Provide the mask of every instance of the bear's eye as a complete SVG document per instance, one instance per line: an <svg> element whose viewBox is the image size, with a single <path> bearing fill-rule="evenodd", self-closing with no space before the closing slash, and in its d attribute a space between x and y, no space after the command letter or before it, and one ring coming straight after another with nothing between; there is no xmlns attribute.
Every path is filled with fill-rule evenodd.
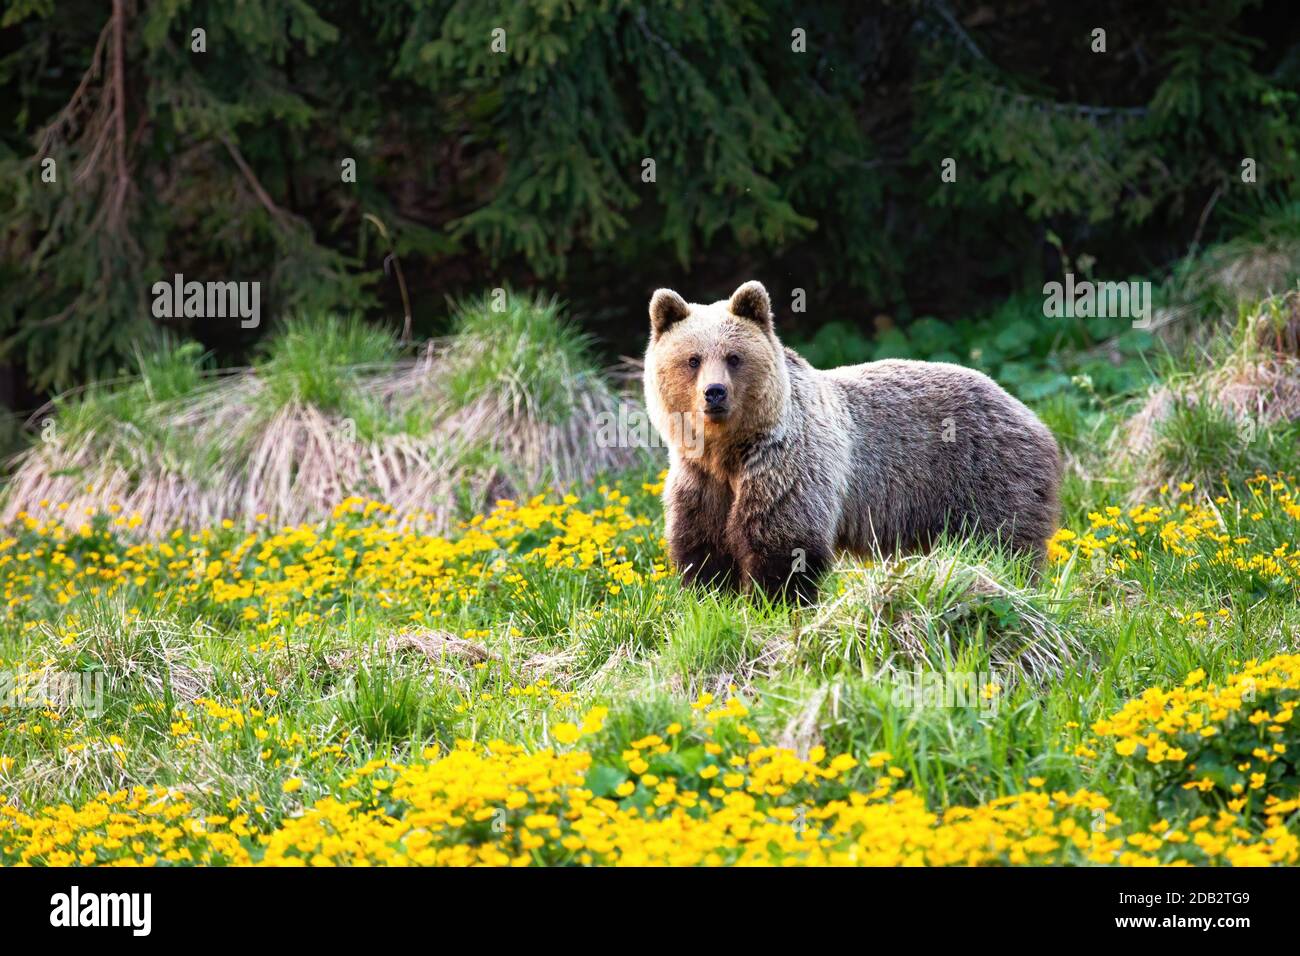
<svg viewBox="0 0 1300 956"><path fill-rule="evenodd" d="M689 368L695 369L700 366L700 356L691 356L688 361Z"/></svg>
<svg viewBox="0 0 1300 956"><path fill-rule="evenodd" d="M740 365L741 361L740 357L734 353L727 356L726 361L729 367L736 368Z"/></svg>

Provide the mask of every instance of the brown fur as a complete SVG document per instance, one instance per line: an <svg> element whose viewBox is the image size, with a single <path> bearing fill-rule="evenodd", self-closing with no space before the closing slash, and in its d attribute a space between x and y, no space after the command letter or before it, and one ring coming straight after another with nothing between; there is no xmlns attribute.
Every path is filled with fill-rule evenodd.
<svg viewBox="0 0 1300 956"><path fill-rule="evenodd" d="M1060 458L1055 438L1033 413L980 372L953 364L887 360L820 372L778 341L768 296L759 282L748 282L727 301L689 305L672 290L657 290L650 304L651 338L645 361L646 402L655 425L670 447L671 465L664 492L666 532L672 559L689 581L705 580L805 601L815 599L818 580L839 550L861 555L924 550L943 532L987 537L1041 560L1047 538L1057 529ZM726 389L726 414L707 415L706 387ZM683 441L683 419L703 429L703 445Z"/></svg>

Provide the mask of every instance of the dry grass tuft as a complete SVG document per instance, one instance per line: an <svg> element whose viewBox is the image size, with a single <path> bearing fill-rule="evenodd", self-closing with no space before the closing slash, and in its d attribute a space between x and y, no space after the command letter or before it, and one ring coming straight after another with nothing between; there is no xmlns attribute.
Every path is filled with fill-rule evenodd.
<svg viewBox="0 0 1300 956"><path fill-rule="evenodd" d="M401 632L389 638L386 644L388 652L395 655L408 650L417 652L433 663L451 658L475 665L497 657L479 644L457 637L450 632L428 629Z"/></svg>
<svg viewBox="0 0 1300 956"><path fill-rule="evenodd" d="M1246 245L1226 244L1208 252L1202 264L1202 284L1225 290L1234 302L1247 303L1280 293L1295 284L1297 266L1300 262L1300 244L1284 237L1275 237L1269 240Z"/></svg>
<svg viewBox="0 0 1300 956"><path fill-rule="evenodd" d="M1300 292L1265 300L1254 313L1244 318L1238 334L1239 346L1220 364L1185 379L1157 387L1119 435L1118 458L1121 464L1131 467L1135 474L1130 499L1135 502L1146 498L1161 484L1184 477L1169 466L1178 456L1164 453L1165 427L1177 414L1201 410L1240 430L1242 442L1250 442L1258 429L1300 420Z"/></svg>
<svg viewBox="0 0 1300 956"><path fill-rule="evenodd" d="M989 666L998 673L1041 679L1059 675L1084 658L1082 646L1046 607L1047 600L1034 590L1008 584L1006 574L975 559L940 551L850 569L844 576L844 592L825 604L798 636L803 654L845 660L867 674L923 666L945 669L960 661L986 654Z"/></svg>
<svg viewBox="0 0 1300 956"><path fill-rule="evenodd" d="M1155 310L1151 326L1176 352L1203 343L1207 336L1222 335L1226 330L1218 319L1225 316L1228 322L1241 309L1294 288L1300 271L1300 241L1280 235L1261 240L1228 242L1208 250L1202 256L1186 261L1185 272L1175 281L1173 301ZM1217 320L1208 324L1195 320L1209 315Z"/></svg>

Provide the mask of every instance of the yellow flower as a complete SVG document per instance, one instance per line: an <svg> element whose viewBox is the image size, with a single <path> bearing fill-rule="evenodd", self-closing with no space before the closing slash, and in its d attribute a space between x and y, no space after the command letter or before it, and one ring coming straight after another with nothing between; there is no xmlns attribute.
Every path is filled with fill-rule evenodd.
<svg viewBox="0 0 1300 956"><path fill-rule="evenodd" d="M556 725L552 728L552 735L560 744L571 744L578 740L581 735L580 729L574 724L570 722L563 722Z"/></svg>
<svg viewBox="0 0 1300 956"><path fill-rule="evenodd" d="M593 734L598 732L603 728L604 722L608 714L608 709L604 707L593 707L583 715L582 722L582 733L587 734Z"/></svg>

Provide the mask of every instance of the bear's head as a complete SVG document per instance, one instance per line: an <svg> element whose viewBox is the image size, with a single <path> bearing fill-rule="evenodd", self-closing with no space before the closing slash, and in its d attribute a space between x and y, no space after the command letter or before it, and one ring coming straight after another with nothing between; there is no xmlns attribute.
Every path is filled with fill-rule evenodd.
<svg viewBox="0 0 1300 956"><path fill-rule="evenodd" d="M646 402L653 423L665 440L680 453L693 457L708 449L738 442L774 428L781 422L791 389L783 349L775 333L769 295L761 284L752 280L739 287L729 299L706 305L688 303L673 290L657 289L650 302L650 340L645 363Z"/></svg>

